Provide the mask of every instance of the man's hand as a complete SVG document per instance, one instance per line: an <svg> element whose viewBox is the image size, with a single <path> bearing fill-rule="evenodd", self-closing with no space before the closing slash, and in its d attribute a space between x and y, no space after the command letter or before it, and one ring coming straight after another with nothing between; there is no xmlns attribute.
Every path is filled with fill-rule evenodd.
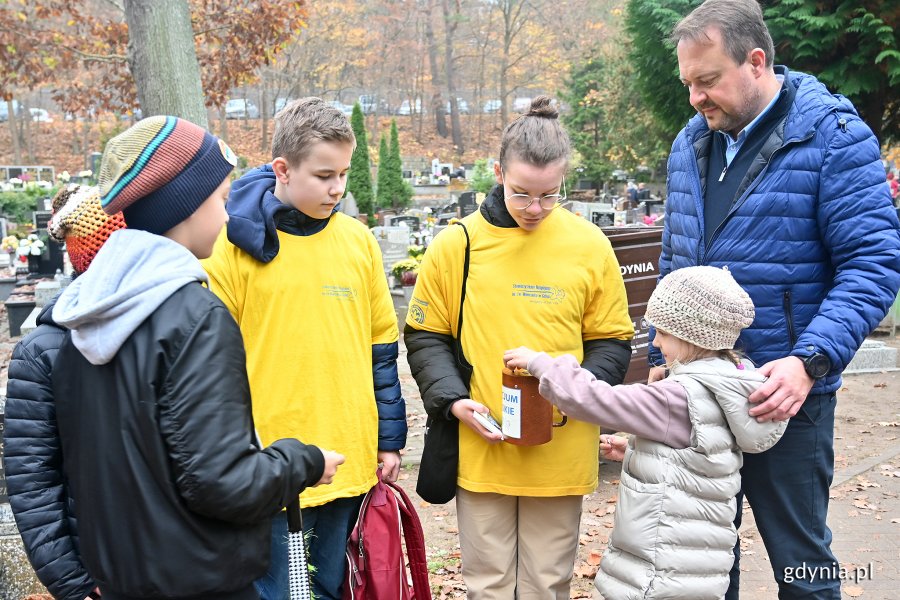
<svg viewBox="0 0 900 600"><path fill-rule="evenodd" d="M665 366L651 366L650 369L648 379L648 384L663 380L666 376L666 370L667 370Z"/></svg>
<svg viewBox="0 0 900 600"><path fill-rule="evenodd" d="M378 462L382 465L382 481L396 482L398 478L400 469L402 462L402 458L399 451L377 451Z"/></svg>
<svg viewBox="0 0 900 600"><path fill-rule="evenodd" d="M623 461L629 438L615 435L604 434L600 436L600 450L602 455L607 459L620 462Z"/></svg>
<svg viewBox="0 0 900 600"><path fill-rule="evenodd" d="M769 379L750 395L749 400L752 404L759 404L750 409L749 414L754 417L760 422L775 421L784 421L796 415L814 384L814 380L807 374L801 359L795 356L790 356L769 362L758 369L760 373Z"/></svg>
<svg viewBox="0 0 900 600"><path fill-rule="evenodd" d="M325 469L321 478L314 486L331 484L336 473L338 466L344 463L345 459L344 455L328 450L321 450L325 459Z"/></svg>
<svg viewBox="0 0 900 600"><path fill-rule="evenodd" d="M527 369L528 362L539 353L526 347L522 346L518 348L507 350L504 354L503 358L505 366L510 369Z"/></svg>
<svg viewBox="0 0 900 600"><path fill-rule="evenodd" d="M454 402L451 407L451 413L460 421L464 423L483 438L488 443L493 444L503 440L502 435L490 432L474 418L473 413L478 412L485 414L490 413L489 409L482 404L470 399L461 399Z"/></svg>

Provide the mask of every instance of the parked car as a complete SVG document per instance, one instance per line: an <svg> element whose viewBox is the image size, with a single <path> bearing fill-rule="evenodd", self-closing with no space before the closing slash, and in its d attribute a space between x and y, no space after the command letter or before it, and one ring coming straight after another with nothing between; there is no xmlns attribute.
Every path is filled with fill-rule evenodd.
<svg viewBox="0 0 900 600"><path fill-rule="evenodd" d="M273 107L274 109L272 114L275 115L280 111L289 103L293 101L293 98L280 97L275 100Z"/></svg>
<svg viewBox="0 0 900 600"><path fill-rule="evenodd" d="M47 110L39 108L30 108L29 110L31 117L32 121L36 122L49 123L54 121Z"/></svg>
<svg viewBox="0 0 900 600"><path fill-rule="evenodd" d="M4 122L8 121L9 117L9 111L7 102L3 100L0 100L0 122ZM17 100L12 100L13 109L15 116L21 116L22 107Z"/></svg>
<svg viewBox="0 0 900 600"><path fill-rule="evenodd" d="M225 113L226 119L241 119L245 118L254 119L259 119L259 108L253 103L246 99L232 99L227 101L225 108Z"/></svg>
<svg viewBox="0 0 900 600"><path fill-rule="evenodd" d="M345 115L349 116L352 115L353 106L349 105L343 103L338 100L329 101L329 105L337 109Z"/></svg>
<svg viewBox="0 0 900 600"><path fill-rule="evenodd" d="M485 102L483 108L483 112L487 114L498 113L502 110L502 101L498 99L490 99Z"/></svg>
<svg viewBox="0 0 900 600"><path fill-rule="evenodd" d="M378 105L377 103L378 101L377 96L372 94L364 94L360 95L358 100L360 104L361 109L364 114L369 114L374 113Z"/></svg>
<svg viewBox="0 0 900 600"><path fill-rule="evenodd" d="M519 113L525 113L531 108L532 98L528 97L518 97L513 100L512 109L513 111Z"/></svg>
<svg viewBox="0 0 900 600"><path fill-rule="evenodd" d="M467 101L461 98L457 98L457 107L460 114L469 114L469 107ZM449 100L447 100L445 109L447 114L451 114L451 104Z"/></svg>
<svg viewBox="0 0 900 600"><path fill-rule="evenodd" d="M398 109L396 114L406 116L413 114L423 114L423 109L421 99L417 98L413 104L407 99L402 101L400 106Z"/></svg>

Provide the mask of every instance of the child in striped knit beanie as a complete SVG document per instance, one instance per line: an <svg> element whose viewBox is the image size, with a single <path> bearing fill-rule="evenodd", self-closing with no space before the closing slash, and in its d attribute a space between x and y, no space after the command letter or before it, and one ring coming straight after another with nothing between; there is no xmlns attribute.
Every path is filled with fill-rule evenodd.
<svg viewBox="0 0 900 600"><path fill-rule="evenodd" d="M572 418L632 434L626 443L605 437L603 448L608 457L623 460L614 528L595 583L594 599L673 598L720 600L727 588L737 534L733 523L744 452L759 453L773 446L784 432L787 422L757 422L749 413L748 396L765 380L748 360L741 361L733 349L741 331L754 321L754 303L726 269L702 266L676 270L661 280L649 299L645 317L658 331L652 344L661 349L670 370L669 378L649 384L610 386L579 366L577 358L566 354L555 358L523 347L505 352L504 361L509 368L526 368L540 380L540 394Z"/></svg>
<svg viewBox="0 0 900 600"><path fill-rule="evenodd" d="M98 592L96 584L81 561L77 533L72 525L76 521L69 502L71 492L62 469L62 448L56 425L56 413L51 380L51 367L57 352L65 337L65 331L51 319L55 298L44 309L37 318L37 327L16 345L10 362L6 404L5 459L10 504L20 532L26 554L42 584L57 598L81 600ZM84 273L100 248L114 231L125 227L121 213L110 215L103 213L97 188L72 184L61 189L52 201L53 215L47 227L52 239L65 244L75 275Z"/></svg>
<svg viewBox="0 0 900 600"><path fill-rule="evenodd" d="M53 363L52 385L65 478L78 513L80 558L98 584L104 599L216 598L222 600L258 599L252 583L267 570L271 518L309 486L330 482L343 457L293 439L280 439L262 450L255 437L241 332L225 305L206 286L208 279L198 259L208 257L227 216L225 206L236 157L223 141L185 119L168 116L147 117L111 140L104 151L99 174L100 202L106 214L122 212L129 227L112 233L87 270L61 294L51 314L58 325L69 329Z"/></svg>
<svg viewBox="0 0 900 600"><path fill-rule="evenodd" d="M60 190L52 201L53 214L48 224L48 232L51 238L60 243L64 243L75 274L79 275L85 272L100 248L113 232L126 226L121 212L109 215L103 211L97 187L70 184Z"/></svg>

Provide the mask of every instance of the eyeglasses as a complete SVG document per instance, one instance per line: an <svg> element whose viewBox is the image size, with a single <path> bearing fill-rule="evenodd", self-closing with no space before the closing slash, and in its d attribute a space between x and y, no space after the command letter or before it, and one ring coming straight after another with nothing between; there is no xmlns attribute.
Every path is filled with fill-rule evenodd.
<svg viewBox="0 0 900 600"><path fill-rule="evenodd" d="M548 194L533 197L527 194L518 193L505 196L506 200L510 206L518 210L526 210L537 200L542 210L552 210L558 206L566 200L566 190L565 179L564 176L561 183L562 193ZM501 170L501 179L505 190L506 186L502 167Z"/></svg>

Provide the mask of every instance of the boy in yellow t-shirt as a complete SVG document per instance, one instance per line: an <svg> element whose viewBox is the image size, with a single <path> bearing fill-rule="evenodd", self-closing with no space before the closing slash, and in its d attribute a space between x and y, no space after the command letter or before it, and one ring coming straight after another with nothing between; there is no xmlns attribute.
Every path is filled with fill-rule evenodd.
<svg viewBox="0 0 900 600"><path fill-rule="evenodd" d="M226 235L220 236L212 257L205 262L212 290L225 302L240 326L245 342L255 424L264 444L282 437L293 437L342 453L347 459L330 486L308 490L301 495L305 529L310 532L310 562L316 569L312 582L314 595L320 599L339 599L345 571L345 548L363 496L376 482L376 463L383 463L383 478L396 480L406 439L405 403L401 395L396 364L399 334L377 241L362 223L338 212L356 139L345 116L316 97L292 102L275 117L272 163L252 170L234 183L227 207L230 219ZM256 583L263 600L288 599L286 525L283 514L274 524L271 566L266 577Z"/></svg>

